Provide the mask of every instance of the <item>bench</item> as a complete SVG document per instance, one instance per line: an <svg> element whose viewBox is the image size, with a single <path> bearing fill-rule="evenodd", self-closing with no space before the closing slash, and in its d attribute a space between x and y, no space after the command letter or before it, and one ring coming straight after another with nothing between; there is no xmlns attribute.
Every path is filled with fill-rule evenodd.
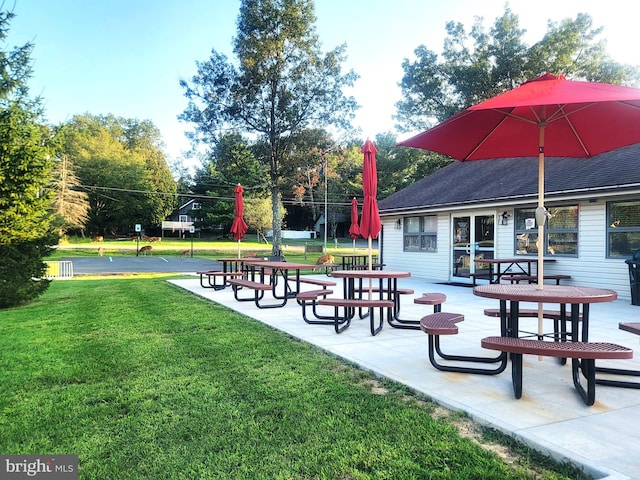
<svg viewBox="0 0 640 480"><path fill-rule="evenodd" d="M234 279L227 280L232 287L234 292L234 298L238 301L254 301L258 308L273 308L285 306L287 298L286 295L280 304L261 304L260 301L264 296L264 291L271 291L273 287L270 285L264 283L252 281L244 279ZM242 288L252 289L254 292L254 297L238 297L238 291Z"/></svg>
<svg viewBox="0 0 640 480"><path fill-rule="evenodd" d="M433 309L434 313L441 312L441 304L446 301L446 295L441 293L434 293L423 293L422 296L414 299L414 304L429 305L433 305Z"/></svg>
<svg viewBox="0 0 640 480"><path fill-rule="evenodd" d="M307 258L307 253L324 253L324 245L322 244L311 244L305 243L304 248L304 255L305 261Z"/></svg>
<svg viewBox="0 0 640 480"><path fill-rule="evenodd" d="M562 312L559 310L543 310L542 314L542 318L554 321L554 330L553 337L556 341L561 339L566 340L567 332L564 324L561 331L559 322L563 320ZM538 309L519 309L519 318L538 318ZM496 317L500 317L500 309L484 309L484 316ZM570 313L566 313L564 321L570 321L571 317ZM540 337L537 339L541 339L541 335L537 333L524 332ZM577 321L582 321L582 314L580 314ZM510 313L509 308L506 311L508 317Z"/></svg>
<svg viewBox="0 0 640 480"><path fill-rule="evenodd" d="M485 279L490 281L491 283L491 278L488 272L481 272L483 273L477 272L479 273L469 273L462 276L467 276L473 280L473 285L476 286L476 280L479 279Z"/></svg>
<svg viewBox="0 0 640 480"><path fill-rule="evenodd" d="M531 284L533 283L537 283L538 279L537 275L503 275L501 278L514 284L514 283L518 284L522 281L526 281ZM554 280L557 286L559 285L561 280L571 280L571 275L555 274L550 274L548 275L543 275L543 280Z"/></svg>
<svg viewBox="0 0 640 480"><path fill-rule="evenodd" d="M313 290L301 292L296 295L296 300L298 304L302 306L302 313L303 319L306 323L311 324L334 325L334 317L332 316L322 315L318 314L316 308L318 298L324 298L328 295L333 293L333 291L326 288L321 289ZM313 319L308 317L306 308L309 304L312 307Z"/></svg>
<svg viewBox="0 0 640 480"><path fill-rule="evenodd" d="M312 285L323 286L323 288L336 286L336 282L332 281L312 278L308 278L300 275L299 279L300 283L303 283ZM292 277L288 277L288 281L296 281L296 276Z"/></svg>
<svg viewBox="0 0 640 480"><path fill-rule="evenodd" d="M356 265L351 265L350 268L354 270L368 270L370 265L366 264L354 264ZM386 264L382 263L372 263L371 265L371 269L374 270L382 270L385 265L386 267Z"/></svg>
<svg viewBox="0 0 640 480"><path fill-rule="evenodd" d="M464 321L464 315L455 313L441 312L437 312L423 317L420 321L420 329L428 335L428 353L430 362L437 370L451 372L485 374L490 375L500 373L506 368L507 360L506 355L500 355L496 357L478 357L474 356L445 354L440 347L440 335L455 335L459 332L456 323ZM500 362L499 366L495 368L489 368L471 367L460 365L445 365L438 362L436 358L436 354L443 359L449 361L480 363L495 363Z"/></svg>
<svg viewBox="0 0 640 480"><path fill-rule="evenodd" d="M227 287L227 278L238 277L244 275L240 272L225 272L218 270L208 270L202 271L195 272L200 275L200 283L203 288L212 288L215 290L221 290ZM217 278L222 278L222 284L217 284ZM205 285L204 280L205 275L207 278L207 285Z"/></svg>
<svg viewBox="0 0 640 480"><path fill-rule="evenodd" d="M414 289L404 288L396 288L396 295L390 295L387 288L372 287L371 289L361 284L360 286L355 288L355 294L361 299L368 297L369 293L378 293L387 294L387 299L393 301L394 303L393 313L387 320L390 326L394 328L419 330L419 321L413 320L404 320L399 318L400 310L400 295L414 295ZM361 315L361 318L365 318L367 315Z"/></svg>
<svg viewBox="0 0 640 480"><path fill-rule="evenodd" d="M596 367L596 373L603 373L609 375L617 375L637 377L640 376L640 371L627 369L614 368ZM602 385L629 388L640 389L640 382L616 380L597 378L596 383ZM619 329L636 335L640 335L640 322L621 322L619 325Z"/></svg>
<svg viewBox="0 0 640 480"><path fill-rule="evenodd" d="M633 350L623 346L605 342L556 342L540 340L535 340L501 336L497 337L482 338L481 347L511 354L512 368L512 380L515 397L519 399L522 394L522 380L523 358L524 354L572 359L574 386L587 406L594 405L595 399L596 372L595 359L629 359L633 357ZM587 381L586 391L580 382L580 371Z"/></svg>
<svg viewBox="0 0 640 480"><path fill-rule="evenodd" d="M324 269L326 276L330 276L331 272L339 268L340 266L339 264L335 263L323 263L315 266L314 271L321 269Z"/></svg>
<svg viewBox="0 0 640 480"><path fill-rule="evenodd" d="M356 308L362 309L365 308L369 310L370 328L371 334L375 335L381 331L384 323L384 309L388 309L387 317L390 318L392 314L391 310L394 306L394 302L390 300L385 300L373 299L369 300L365 299L355 299L325 298L317 301L317 305L334 306L334 326L336 333L340 333L349 327L352 318L354 317ZM379 325L375 326L374 309L379 307ZM343 309L343 315L338 314L341 306Z"/></svg>

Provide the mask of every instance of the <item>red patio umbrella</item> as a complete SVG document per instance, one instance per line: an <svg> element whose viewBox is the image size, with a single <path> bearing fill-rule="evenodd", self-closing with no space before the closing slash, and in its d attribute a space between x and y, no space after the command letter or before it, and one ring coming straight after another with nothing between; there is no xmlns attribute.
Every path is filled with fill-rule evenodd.
<svg viewBox="0 0 640 480"><path fill-rule="evenodd" d="M367 139L361 150L364 155L362 178L364 199L360 224L360 235L364 238L368 238L369 260L369 269L372 270L372 239L377 238L381 230L381 224L376 196L377 196L377 171L375 154L377 153L377 149L371 141Z"/></svg>
<svg viewBox="0 0 640 480"><path fill-rule="evenodd" d="M240 242L245 235L248 229L248 227L243 218L244 213L243 190L242 186L239 183L235 188L234 192L235 204L235 216L230 231L238 242L238 258L240 258Z"/></svg>
<svg viewBox="0 0 640 480"><path fill-rule="evenodd" d="M358 203L356 198L354 197L351 203L351 224L349 230L349 234L353 241L353 248L355 254L355 243L356 239L360 236L360 229L358 225Z"/></svg>
<svg viewBox="0 0 640 480"><path fill-rule="evenodd" d="M640 143L640 90L631 88L607 84L567 80L562 76L545 74L518 87L473 106L453 116L436 126L399 144L443 153L461 161L511 157L539 157L538 186L538 207L536 211L536 222L538 226L538 288L543 289L543 260L544 226L547 213L544 207L544 156L585 158L624 146Z"/></svg>

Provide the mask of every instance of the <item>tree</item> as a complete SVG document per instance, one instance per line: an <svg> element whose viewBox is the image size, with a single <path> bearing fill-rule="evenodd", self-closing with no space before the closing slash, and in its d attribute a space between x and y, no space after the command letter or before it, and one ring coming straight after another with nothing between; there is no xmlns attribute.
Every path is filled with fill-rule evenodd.
<svg viewBox="0 0 640 480"><path fill-rule="evenodd" d="M87 193L81 189L81 184L78 178L75 174L74 167L67 154L63 154L56 159L51 186L54 192L54 200L52 208L57 217L60 224L60 233L64 234L68 231L76 228L83 230L88 219L90 206Z"/></svg>
<svg viewBox="0 0 640 480"><path fill-rule="evenodd" d="M344 96L343 89L352 86L357 77L352 71L342 75L341 64L344 60L345 46L340 46L324 55L320 50L320 44L314 25L316 19L312 0L242 0L238 23L238 34L234 41L234 52L238 59L238 69L228 62L225 56L213 50L208 62L197 63L197 73L190 82L180 81L190 104L180 118L194 123L196 127L192 139L214 146L224 128L252 134L267 147L259 160L268 167L273 219L273 256L281 256L281 237L280 188L282 159L287 155L290 137L310 126L319 127L332 124L347 128L356 106L355 99Z"/></svg>
<svg viewBox="0 0 640 480"><path fill-rule="evenodd" d="M176 204L176 186L162 149L159 130L149 121L118 118L111 115L97 116L88 114L75 116L63 126L64 134L62 152L70 158L76 166L76 174L82 186L88 192L90 208L87 228L91 234L110 235L127 234L138 222L147 228L159 226L174 209Z"/></svg>
<svg viewBox="0 0 640 480"><path fill-rule="evenodd" d="M256 230L258 237L263 239L267 243L266 233L273 226L273 210L271 207L271 201L266 198L249 198L245 200L245 213L244 218L249 228ZM284 218L285 210L281 203L278 205L279 213L279 217Z"/></svg>
<svg viewBox="0 0 640 480"><path fill-rule="evenodd" d="M604 42L598 39L602 32L602 28L593 28L591 16L579 13L575 19L566 19L557 23L549 22L548 31L542 40L530 47L523 42L524 30L520 29L518 17L506 6L503 16L496 19L488 34L482 26L482 18L477 18L468 34L461 23L448 22L446 26L447 33L441 58L435 53L422 45L415 50L416 61L403 60L404 75L400 84L403 97L396 105L398 126L403 131L423 130L469 106L497 94L513 88L527 80L546 72L564 75L568 78L633 85L640 83L640 70L636 67L616 63L606 54Z"/></svg>
<svg viewBox="0 0 640 480"><path fill-rule="evenodd" d="M29 43L9 51L0 49L0 157L0 259L0 308L6 308L30 301L46 290L49 281L43 278L46 267L42 259L51 252L52 247L59 241L53 227L51 210L52 194L45 188L49 185L53 163L50 146L50 131L43 123L40 99L29 99L27 81L31 75L30 56L33 46ZM13 13L0 11L0 41L5 42Z"/></svg>
<svg viewBox="0 0 640 480"><path fill-rule="evenodd" d="M234 189L238 183L242 184L246 192L245 196L250 197L266 193L266 189L264 184L265 170L256 157L256 146L252 145L238 133L229 132L221 135L219 141L209 153L201 168L196 171L191 191L193 195L203 195L200 202L202 207L196 227L205 230L216 230L226 232L230 229L234 216Z"/></svg>

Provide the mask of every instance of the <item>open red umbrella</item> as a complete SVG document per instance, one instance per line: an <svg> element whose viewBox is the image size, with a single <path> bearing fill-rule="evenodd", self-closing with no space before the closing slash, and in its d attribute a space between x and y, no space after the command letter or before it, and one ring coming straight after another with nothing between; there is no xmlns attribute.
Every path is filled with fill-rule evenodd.
<svg viewBox="0 0 640 480"><path fill-rule="evenodd" d="M360 236L360 229L358 225L358 203L356 198L354 197L351 203L351 224L349 230L349 234L353 241L353 248L355 254L355 243L356 239Z"/></svg>
<svg viewBox="0 0 640 480"><path fill-rule="evenodd" d="M420 148L445 154L461 161L511 157L539 157L538 186L538 207L536 211L536 221L538 228L538 289L543 289L544 266L543 262L544 228L547 212L544 206L544 168L545 156L585 158L624 146L640 143L640 90L621 86L598 83L566 80L563 76L545 74L518 87L466 109L425 132L400 143L400 145ZM543 308L539 305L540 315Z"/></svg>
<svg viewBox="0 0 640 480"><path fill-rule="evenodd" d="M361 150L364 155L362 178L364 199L360 224L360 235L364 238L368 238L369 258L369 269L372 269L372 240L377 238L381 230L381 224L376 196L377 196L377 171L375 154L377 153L377 149L371 141L367 139Z"/></svg>
<svg viewBox="0 0 640 480"><path fill-rule="evenodd" d="M547 212L544 208L544 155L556 157L590 157L619 147L640 143L640 90L621 86L598 83L566 80L563 76L545 74L516 88L473 106L453 116L436 126L399 144L443 153L461 161L515 157L532 157L537 155L539 159L538 198L538 208L536 214L539 241L544 240L544 225ZM538 288L543 289L543 249L538 247Z"/></svg>
<svg viewBox="0 0 640 480"><path fill-rule="evenodd" d="M240 242L248 230L248 227L243 218L244 212L243 189L239 183L235 188L234 192L235 204L235 216L230 231L238 242L238 258L240 258Z"/></svg>

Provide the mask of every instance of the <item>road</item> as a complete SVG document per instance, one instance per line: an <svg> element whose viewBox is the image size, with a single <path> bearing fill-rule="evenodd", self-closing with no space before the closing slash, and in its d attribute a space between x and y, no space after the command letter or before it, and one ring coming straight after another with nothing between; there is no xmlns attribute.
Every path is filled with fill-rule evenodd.
<svg viewBox="0 0 640 480"><path fill-rule="evenodd" d="M143 273L160 273L169 272L182 273L221 268L221 263L209 259L182 257L142 256L107 256L97 257L65 257L60 260L69 260L73 262L73 269L74 275L83 274L104 274Z"/></svg>

